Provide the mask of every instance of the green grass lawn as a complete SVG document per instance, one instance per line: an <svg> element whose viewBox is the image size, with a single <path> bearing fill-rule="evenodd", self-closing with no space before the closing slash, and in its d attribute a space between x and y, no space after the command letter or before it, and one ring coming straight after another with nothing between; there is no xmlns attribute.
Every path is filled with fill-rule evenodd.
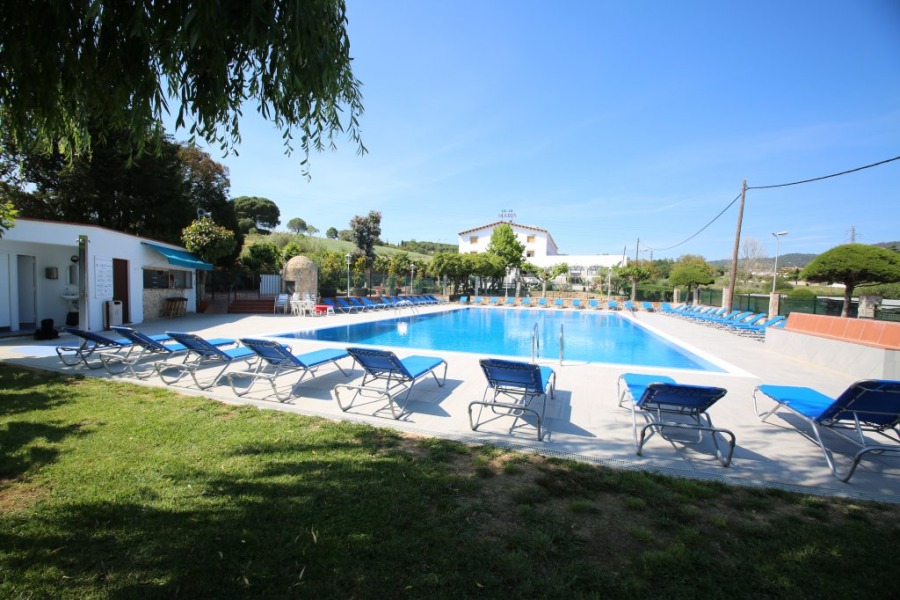
<svg viewBox="0 0 900 600"><path fill-rule="evenodd" d="M897 506L734 487L604 468L443 441L406 437L387 430L220 403L140 386L27 371L0 364L0 598L180 597L185 598L333 598L740 597L880 597L896 586L896 549L900 540Z"/></svg>

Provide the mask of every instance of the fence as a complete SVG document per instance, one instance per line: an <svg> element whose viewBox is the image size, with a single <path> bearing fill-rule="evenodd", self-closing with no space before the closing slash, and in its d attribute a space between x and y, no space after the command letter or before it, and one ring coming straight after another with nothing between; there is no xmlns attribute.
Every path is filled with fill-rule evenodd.
<svg viewBox="0 0 900 600"><path fill-rule="evenodd" d="M834 297L824 297L793 299L782 294L779 309L779 315L786 316L793 312L834 316L842 316L843 299ZM757 313L768 313L770 298L768 294L737 294L732 302L733 310L750 311ZM722 290L700 289L699 300L701 304L713 306L722 306ZM880 317L877 310L875 319L891 320L895 318L900 321L900 311L893 311L889 309L883 311L884 317ZM853 300L848 314L852 318L856 318L858 314L858 301Z"/></svg>

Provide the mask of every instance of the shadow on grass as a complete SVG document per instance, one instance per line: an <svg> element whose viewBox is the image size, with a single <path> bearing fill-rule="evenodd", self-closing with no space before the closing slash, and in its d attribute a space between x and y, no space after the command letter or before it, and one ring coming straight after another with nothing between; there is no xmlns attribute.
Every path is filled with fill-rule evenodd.
<svg viewBox="0 0 900 600"><path fill-rule="evenodd" d="M541 596L543 568L530 563L526 556L511 555L505 568L485 570L482 563L501 564L510 549L483 538L468 525L457 500L461 486L457 476L447 473L444 465L391 449L391 435L386 435L387 449L374 437L336 445L312 443L250 446L227 453L243 476L228 475L217 468L197 469L168 477L176 508L169 502L81 502L41 507L26 523L0 534L8 582L39 595L54 595L63 590L76 596L102 595L115 598L170 596L231 598L256 597L388 597L401 595L448 597L505 593L507 580L515 580L518 594ZM574 566L567 576L584 583L590 569L579 575ZM355 455L347 457L345 445L352 446Z"/></svg>
<svg viewBox="0 0 900 600"><path fill-rule="evenodd" d="M51 395L37 389L40 385L51 383L57 383L65 377L56 374L48 373L38 373L16 369L0 364L0 409L0 419L12 415L35 411L50 410L68 402L67 398L57 395Z"/></svg>

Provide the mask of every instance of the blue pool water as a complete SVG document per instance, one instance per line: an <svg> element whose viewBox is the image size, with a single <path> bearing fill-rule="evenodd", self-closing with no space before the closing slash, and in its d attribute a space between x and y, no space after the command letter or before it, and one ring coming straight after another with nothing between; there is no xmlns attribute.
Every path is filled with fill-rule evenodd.
<svg viewBox="0 0 900 600"><path fill-rule="evenodd" d="M436 313L346 325L317 330L278 334L277 337L335 342L383 347L453 351L531 359L533 326L537 323L540 335L540 358L558 359L560 326L564 329L564 360L724 372L721 368L658 336L630 320L616 314L551 310L510 310L465 308Z"/></svg>

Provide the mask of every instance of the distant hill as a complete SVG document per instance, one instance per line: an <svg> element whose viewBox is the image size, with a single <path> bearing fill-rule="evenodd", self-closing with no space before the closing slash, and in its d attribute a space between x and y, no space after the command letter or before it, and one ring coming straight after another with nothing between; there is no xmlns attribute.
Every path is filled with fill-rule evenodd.
<svg viewBox="0 0 900 600"><path fill-rule="evenodd" d="M794 267L803 268L818 255L809 253L788 253L779 256L779 265L783 267ZM891 242L883 242L872 244L873 246L900 251L900 241L895 241ZM719 259L721 260L709 261L709 263L716 266L727 267L731 265L731 259ZM759 261L760 267L772 266L774 258L764 258Z"/></svg>
<svg viewBox="0 0 900 600"><path fill-rule="evenodd" d="M817 254L799 253L787 253L778 257L779 265L783 267L796 267L803 268L817 256ZM709 261L712 264L717 266L726 267L731 265L731 259L719 259L721 260ZM773 266L774 258L764 258L759 260L760 267Z"/></svg>

